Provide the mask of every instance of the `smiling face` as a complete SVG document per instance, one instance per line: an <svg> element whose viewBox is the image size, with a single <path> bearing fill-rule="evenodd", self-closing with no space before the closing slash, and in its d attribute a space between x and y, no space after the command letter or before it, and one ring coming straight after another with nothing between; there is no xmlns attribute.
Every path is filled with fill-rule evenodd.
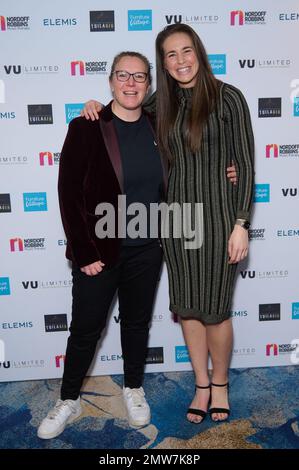
<svg viewBox="0 0 299 470"><path fill-rule="evenodd" d="M123 82L118 80L114 72L110 81L110 86L114 97L114 101L112 107L114 113L121 118L129 117L130 115L134 120L134 117L141 113L141 106L145 96L149 88L149 83L148 79L143 83L136 82L132 76L130 76L129 80ZM125 56L120 59L115 65L114 71L125 71L131 74L138 72L148 73L148 71L145 63L137 57Z"/></svg>
<svg viewBox="0 0 299 470"><path fill-rule="evenodd" d="M191 37L185 33L178 32L170 35L163 43L164 59L164 66L172 78L177 81L178 85L183 88L189 88L194 86L196 82L199 69L199 63Z"/></svg>

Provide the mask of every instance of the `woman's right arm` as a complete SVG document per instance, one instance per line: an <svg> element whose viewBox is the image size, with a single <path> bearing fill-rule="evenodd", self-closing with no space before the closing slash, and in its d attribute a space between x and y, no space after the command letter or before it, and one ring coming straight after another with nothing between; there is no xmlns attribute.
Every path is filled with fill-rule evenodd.
<svg viewBox="0 0 299 470"><path fill-rule="evenodd" d="M76 118L70 122L68 130L61 153L58 178L58 189L59 203L62 221L68 244L73 255L73 259L79 267L84 267L101 259L100 255L89 233L85 206L84 189L84 180L87 170L88 164L89 144L88 123L80 118Z"/></svg>
<svg viewBox="0 0 299 470"><path fill-rule="evenodd" d="M100 111L104 108L104 105L99 102L95 100L88 100L90 101L86 102L84 107L81 111L80 113L81 117L85 117L87 120L91 119L92 121L97 120L99 119L99 115Z"/></svg>
<svg viewBox="0 0 299 470"><path fill-rule="evenodd" d="M98 101L94 100L88 100L90 101L86 102L84 107L81 111L80 113L81 117L85 117L87 120L91 119L92 121L100 119L99 118L99 114L104 107L104 105ZM156 94L155 92L144 102L143 107L145 111L149 113L154 117L156 116Z"/></svg>

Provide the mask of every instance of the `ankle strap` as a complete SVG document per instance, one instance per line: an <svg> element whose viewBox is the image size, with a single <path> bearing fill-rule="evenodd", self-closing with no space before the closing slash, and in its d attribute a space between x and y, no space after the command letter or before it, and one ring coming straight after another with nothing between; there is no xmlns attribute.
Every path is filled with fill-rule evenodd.
<svg viewBox="0 0 299 470"><path fill-rule="evenodd" d="M229 382L228 382L224 384L218 384L211 382L210 386L211 384L211 386L222 387L229 386Z"/></svg>
<svg viewBox="0 0 299 470"><path fill-rule="evenodd" d="M195 387L199 389L206 389L210 388L210 384L206 386L202 386L195 384Z"/></svg>

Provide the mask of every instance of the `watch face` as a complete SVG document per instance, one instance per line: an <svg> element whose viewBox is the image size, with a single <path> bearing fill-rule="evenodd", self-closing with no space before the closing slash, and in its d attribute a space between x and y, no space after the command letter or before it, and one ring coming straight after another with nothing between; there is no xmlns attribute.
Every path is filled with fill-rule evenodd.
<svg viewBox="0 0 299 470"><path fill-rule="evenodd" d="M243 225L243 226L245 229L249 229L250 225L250 222L249 221L245 221Z"/></svg>

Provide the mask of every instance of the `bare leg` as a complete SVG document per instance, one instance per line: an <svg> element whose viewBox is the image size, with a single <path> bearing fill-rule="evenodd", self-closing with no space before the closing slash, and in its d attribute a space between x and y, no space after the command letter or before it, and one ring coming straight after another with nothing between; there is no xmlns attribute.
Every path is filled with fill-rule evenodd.
<svg viewBox="0 0 299 470"><path fill-rule="evenodd" d="M233 332L231 318L218 324L212 325L207 325L207 339L208 349L210 353L213 367L212 382L218 384L225 384L228 380L228 371L231 355L233 339ZM211 407L229 408L228 399L228 392L227 387L212 387L211 392L212 400ZM220 421L227 418L227 414L223 413L216 413L212 415L212 419L216 421Z"/></svg>
<svg viewBox="0 0 299 470"><path fill-rule="evenodd" d="M206 328L200 321L193 319L180 319L185 341L187 345L192 365L195 375L195 383L202 386L205 386L209 384L208 368L208 353ZM196 389L195 395L190 407L200 409L204 411L207 410L210 394L210 389ZM199 423L202 419L202 417L189 413L187 415L187 419L192 422Z"/></svg>

